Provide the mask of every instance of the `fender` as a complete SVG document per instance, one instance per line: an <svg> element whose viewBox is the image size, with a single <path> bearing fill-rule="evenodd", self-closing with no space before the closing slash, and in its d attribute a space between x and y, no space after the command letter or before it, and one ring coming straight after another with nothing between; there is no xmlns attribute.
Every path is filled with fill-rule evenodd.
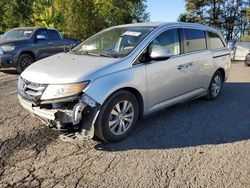
<svg viewBox="0 0 250 188"><path fill-rule="evenodd" d="M144 64L140 64L121 71L109 74L98 78L91 82L89 86L84 90L84 94L85 93L97 102L102 105L109 96L116 91L123 88L129 87L134 88L139 91L142 96L144 103L144 108L145 110L147 100L146 99L147 84L146 83L146 73L145 66Z"/></svg>

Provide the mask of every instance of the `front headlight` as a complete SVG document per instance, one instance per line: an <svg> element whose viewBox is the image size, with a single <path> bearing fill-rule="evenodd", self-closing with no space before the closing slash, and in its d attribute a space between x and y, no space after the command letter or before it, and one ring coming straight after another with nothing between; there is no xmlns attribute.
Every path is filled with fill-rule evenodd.
<svg viewBox="0 0 250 188"><path fill-rule="evenodd" d="M6 52L9 52L14 50L15 48L15 46L11 46L5 45L7 46L1 46L2 50Z"/></svg>
<svg viewBox="0 0 250 188"><path fill-rule="evenodd" d="M88 82L83 82L81 83L72 84L58 85L48 85L48 86L45 90L41 98L41 100L47 100L61 98L67 97L75 95L79 93L87 86Z"/></svg>

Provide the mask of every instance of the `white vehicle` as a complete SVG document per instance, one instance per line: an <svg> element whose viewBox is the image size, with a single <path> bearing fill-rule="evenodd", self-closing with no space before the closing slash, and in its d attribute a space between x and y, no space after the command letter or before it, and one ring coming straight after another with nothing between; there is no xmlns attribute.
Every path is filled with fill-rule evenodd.
<svg viewBox="0 0 250 188"><path fill-rule="evenodd" d="M237 42L231 52L231 59L233 60L240 61L244 61L246 57L246 56L250 51L250 42Z"/></svg>
<svg viewBox="0 0 250 188"><path fill-rule="evenodd" d="M163 109L177 103L205 96L210 100L218 99L223 83L228 79L231 63L230 54L222 35L218 30L204 25L183 23L141 23L117 26L107 29L91 37L77 46L67 53L62 53L39 61L31 65L20 75L18 86L19 99L22 106L42 120L60 128L67 124L77 130L76 135L85 139L92 138L94 134L106 142L115 142L126 138L136 125L139 116L143 116Z"/></svg>

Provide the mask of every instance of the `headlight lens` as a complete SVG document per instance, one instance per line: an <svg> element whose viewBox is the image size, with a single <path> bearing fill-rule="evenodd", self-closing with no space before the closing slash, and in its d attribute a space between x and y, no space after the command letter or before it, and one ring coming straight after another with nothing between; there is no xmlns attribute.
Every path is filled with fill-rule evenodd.
<svg viewBox="0 0 250 188"><path fill-rule="evenodd" d="M48 86L45 90L41 98L41 100L45 100L61 98L67 97L75 95L79 93L87 86L88 82L83 82L81 83L72 84L58 85L48 85Z"/></svg>
<svg viewBox="0 0 250 188"><path fill-rule="evenodd" d="M11 46L5 45L7 46L1 46L2 50L6 52L9 52L14 50L15 48L15 46Z"/></svg>

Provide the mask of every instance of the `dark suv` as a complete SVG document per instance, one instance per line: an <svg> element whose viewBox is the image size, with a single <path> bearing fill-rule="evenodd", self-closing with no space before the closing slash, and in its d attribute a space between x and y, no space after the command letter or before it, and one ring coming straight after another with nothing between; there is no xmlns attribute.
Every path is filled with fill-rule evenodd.
<svg viewBox="0 0 250 188"><path fill-rule="evenodd" d="M56 29L50 29L39 27L27 27L23 28L16 28L9 31L2 35L0 39L0 67L16 67L17 71L20 73L28 66L32 63L38 60L61 52L68 51L72 47L79 43L79 40L68 39L64 39Z"/></svg>

